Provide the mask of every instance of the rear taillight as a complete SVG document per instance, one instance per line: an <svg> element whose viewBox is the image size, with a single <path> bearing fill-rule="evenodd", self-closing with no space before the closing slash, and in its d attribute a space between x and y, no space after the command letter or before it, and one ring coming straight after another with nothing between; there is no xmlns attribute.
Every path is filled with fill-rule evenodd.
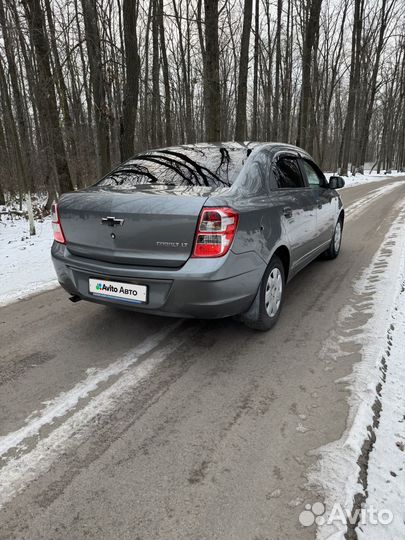
<svg viewBox="0 0 405 540"><path fill-rule="evenodd" d="M55 241L62 244L66 244L66 242L62 228L58 211L58 207L56 203L52 203L52 223L54 238Z"/></svg>
<svg viewBox="0 0 405 540"><path fill-rule="evenodd" d="M200 215L197 227L193 253L192 257L220 257L226 254L230 248L236 231L238 220L238 213L234 210L228 207L213 207L203 209Z"/></svg>

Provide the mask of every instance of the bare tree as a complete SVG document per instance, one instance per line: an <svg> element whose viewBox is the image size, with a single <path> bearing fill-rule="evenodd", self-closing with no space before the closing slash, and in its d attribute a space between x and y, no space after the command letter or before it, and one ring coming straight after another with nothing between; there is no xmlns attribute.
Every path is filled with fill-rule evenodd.
<svg viewBox="0 0 405 540"><path fill-rule="evenodd" d="M382 0L381 10L377 20L378 34L377 43L373 41L372 46L374 53L374 61L372 67L371 78L367 80L367 84L369 91L368 99L363 110L362 120L360 128L359 141L359 150L356 161L357 167L362 167L365 161L369 137L370 124L373 112L378 83L378 73L379 73L381 57L386 40L385 35L390 18L392 16L393 10L395 4L394 0Z"/></svg>
<svg viewBox="0 0 405 540"><path fill-rule="evenodd" d="M302 79L299 120L298 129L297 144L305 148L313 142L309 132L310 121L311 95L311 78L312 64L314 57L319 31L320 12L321 8L322 0L308 0L304 17L303 39L302 52Z"/></svg>
<svg viewBox="0 0 405 540"><path fill-rule="evenodd" d="M239 74L237 95L236 114L235 139L243 141L247 137L246 120L247 85L249 53L249 43L251 30L252 10L252 0L245 0L244 5L244 9L243 26L241 40L241 45L239 65Z"/></svg>
<svg viewBox="0 0 405 540"><path fill-rule="evenodd" d="M43 190L49 191L49 204L58 193L88 184L118 162L131 156L134 152L152 147L202 141L214 142L234 138L296 142L312 153L325 169L347 172L350 161L354 173L370 161L378 168L405 168L405 29L402 0L262 0L140 0L0 0L0 201L9 191L21 194Z"/></svg>
<svg viewBox="0 0 405 540"><path fill-rule="evenodd" d="M106 101L106 84L103 69L100 38L96 0L82 0L83 16L84 22L91 83L93 92L95 121L97 142L97 159L99 174L103 175L111 168L110 155L110 146L109 125Z"/></svg>
<svg viewBox="0 0 405 540"><path fill-rule="evenodd" d="M281 64L282 60L281 53L281 38L282 18L283 0L277 0L277 19L276 34L275 73L275 84L273 102L272 134L271 136L272 140L278 140L280 129L279 121L280 117L280 85L282 65Z"/></svg>
<svg viewBox="0 0 405 540"><path fill-rule="evenodd" d="M125 57L125 82L123 92L123 102L121 119L120 124L121 128L120 135L120 143L121 159L126 159L132 155L134 151L134 142L135 126L138 102L140 73L140 60L138 51L137 24L138 4L132 0L123 0L124 41L125 45L124 53Z"/></svg>
<svg viewBox="0 0 405 540"><path fill-rule="evenodd" d="M218 19L218 0L204 0L205 14L205 37L204 60L204 97L206 138L208 142L213 142L220 141L221 137L220 114L220 102L219 98L220 94L219 67Z"/></svg>
<svg viewBox="0 0 405 540"><path fill-rule="evenodd" d="M361 47L362 27L364 8L364 0L355 0L354 20L353 24L352 39L351 64L350 75L348 104L339 156L339 168L342 174L346 174L348 167L352 142L352 138L356 101L358 94L360 75L360 61Z"/></svg>
<svg viewBox="0 0 405 540"><path fill-rule="evenodd" d="M60 125L58 108L55 91L54 80L50 64L50 46L47 37L44 15L40 0L22 0L25 12L30 29L34 49L37 71L38 90L36 94L39 116L42 126L42 134L44 138L49 165L54 165L59 189L63 191L73 190L65 149L63 134ZM49 182L48 187L51 193L54 193L55 185Z"/></svg>
<svg viewBox="0 0 405 540"><path fill-rule="evenodd" d="M159 20L160 42L162 62L162 67L164 84L165 94L165 107L164 105L165 113L165 141L166 145L171 146L172 144L172 130L171 107L171 97L170 80L168 59L166 49L166 44L164 26L164 21L163 0L159 0L158 12Z"/></svg>

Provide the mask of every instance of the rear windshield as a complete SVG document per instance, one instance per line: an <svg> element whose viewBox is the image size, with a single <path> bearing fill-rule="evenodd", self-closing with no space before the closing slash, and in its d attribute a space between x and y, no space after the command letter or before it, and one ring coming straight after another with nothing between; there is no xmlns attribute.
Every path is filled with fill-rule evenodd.
<svg viewBox="0 0 405 540"><path fill-rule="evenodd" d="M194 145L156 150L135 156L118 167L97 183L98 186L128 188L141 184L177 186L199 186L222 187L232 185L251 151L252 146L236 145L219 146L211 145Z"/></svg>

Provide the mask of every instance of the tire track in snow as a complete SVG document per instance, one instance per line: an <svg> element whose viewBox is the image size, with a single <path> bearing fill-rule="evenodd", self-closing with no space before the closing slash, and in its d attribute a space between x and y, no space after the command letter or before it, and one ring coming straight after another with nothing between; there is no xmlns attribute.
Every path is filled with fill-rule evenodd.
<svg viewBox="0 0 405 540"><path fill-rule="evenodd" d="M358 217L361 213L365 211L369 204L370 204L384 195L392 191L398 187L404 185L404 182L394 182L396 183L389 184L373 190L363 197L359 199L345 208L345 219L352 219Z"/></svg>
<svg viewBox="0 0 405 540"><path fill-rule="evenodd" d="M31 420L19 430L2 437L0 449L5 463L0 470L0 508L22 491L34 480L48 471L59 455L76 447L87 434L88 428L97 416L107 413L121 404L120 398L124 392L134 389L146 378L171 354L193 336L200 327L194 325L178 334L169 335L182 323L178 322L170 325L147 339L123 357L106 368L91 375L67 392L62 393L49 403L37 417ZM22 448L23 442L40 433L39 429L70 413L67 418L47 436L37 441L33 449L14 457L6 455L12 450ZM118 379L107 388L94 396L91 395L100 384L117 375ZM80 405L80 400L90 396L91 400L83 407L74 413L74 409ZM167 338L167 342L164 346L158 347Z"/></svg>
<svg viewBox="0 0 405 540"><path fill-rule="evenodd" d="M40 429L47 425L51 424L58 418L62 417L78 405L79 401L86 398L102 384L112 377L120 375L160 344L180 323L175 323L169 325L157 333L147 338L139 345L129 352L122 358L112 363L105 368L100 370L88 369L88 376L69 390L61 393L56 397L46 403L44 408L35 417L29 416L24 423L26 424L19 429L4 436L0 436L0 456L5 456L10 450L18 447L26 439L38 435Z"/></svg>

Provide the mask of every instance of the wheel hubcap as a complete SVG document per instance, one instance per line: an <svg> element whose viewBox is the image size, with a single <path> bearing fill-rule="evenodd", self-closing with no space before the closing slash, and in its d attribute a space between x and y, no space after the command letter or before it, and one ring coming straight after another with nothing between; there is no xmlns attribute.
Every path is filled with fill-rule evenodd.
<svg viewBox="0 0 405 540"><path fill-rule="evenodd" d="M334 248L336 253L338 252L340 248L341 238L341 225L340 221L339 221L336 226L335 230L334 241Z"/></svg>
<svg viewBox="0 0 405 540"><path fill-rule="evenodd" d="M278 311L281 301L283 286L282 278L280 270L277 268L273 268L268 277L265 292L265 305L267 313L270 317L274 317Z"/></svg>

